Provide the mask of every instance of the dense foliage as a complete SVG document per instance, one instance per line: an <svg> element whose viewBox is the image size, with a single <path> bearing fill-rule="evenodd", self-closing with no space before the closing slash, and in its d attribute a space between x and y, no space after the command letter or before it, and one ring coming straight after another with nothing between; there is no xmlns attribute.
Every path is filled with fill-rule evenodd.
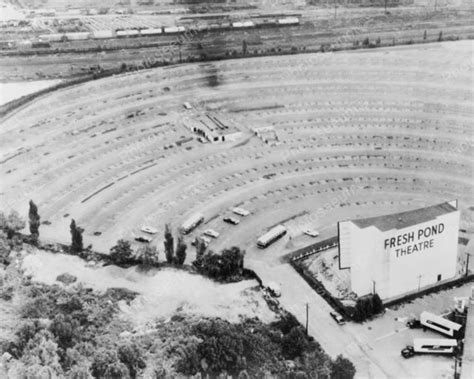
<svg viewBox="0 0 474 379"><path fill-rule="evenodd" d="M247 319L234 324L218 318L205 319L177 314L168 321L149 324L145 333L132 334L133 327L119 316L119 301L130 303L137 294L124 289L110 289L100 294L81 286L72 275L59 275L57 279L60 284L50 285L33 283L29 277L24 276L19 265L12 264L12 246L22 246L18 233L25 225L16 213L6 217L0 213L0 253L5 266L0 282L0 298L17 308L18 318L14 337L0 340L0 355L7 353L10 358L0 371L11 377L30 379L57 378L86 379L93 378L164 378L200 374L211 377L227 374L235 378L264 378L272 375L281 378L353 378L355 370L353 364L341 356L333 362L312 338L307 336L301 326L293 316L284 312L280 320L269 325L255 319ZM224 250L218 255L211 252L201 254L200 271L215 280L229 281L242 279L245 252L236 247ZM157 249L150 246L141 247L135 256L128 241L119 241L111 250L111 257L118 262L138 261L151 264L158 263ZM83 233L72 220L71 227L73 245L83 240L74 241L74 233ZM186 250L178 241L175 259L181 259Z"/></svg>
<svg viewBox="0 0 474 379"><path fill-rule="evenodd" d="M84 230L76 225L76 221L72 218L70 226L71 240L71 248L72 252L79 253L83 251L83 239L82 234Z"/></svg>
<svg viewBox="0 0 474 379"><path fill-rule="evenodd" d="M234 247L222 250L221 254L215 254L214 252L210 251L204 254L200 258L199 265L197 265L200 272L213 279L221 281L232 281L241 279L244 268L244 261L245 251L241 250L237 247Z"/></svg>
<svg viewBox="0 0 474 379"><path fill-rule="evenodd" d="M39 235L40 217L38 213L38 209L35 203L31 200L30 199L29 206L29 227L30 233L34 241L37 242Z"/></svg>
<svg viewBox="0 0 474 379"><path fill-rule="evenodd" d="M384 307L382 302L378 294L370 294L357 299L355 307L353 316L354 320L360 322L365 320L383 311Z"/></svg>

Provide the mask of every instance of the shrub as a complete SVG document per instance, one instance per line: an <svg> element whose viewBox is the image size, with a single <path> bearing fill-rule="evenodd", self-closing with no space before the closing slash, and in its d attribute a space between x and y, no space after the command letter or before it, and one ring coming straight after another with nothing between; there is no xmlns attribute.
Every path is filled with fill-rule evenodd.
<svg viewBox="0 0 474 379"><path fill-rule="evenodd" d="M282 350L283 356L287 359L294 359L302 354L308 348L309 344L306 335L301 326L296 326L291 329L289 333L284 336L282 342Z"/></svg>
<svg viewBox="0 0 474 379"><path fill-rule="evenodd" d="M365 320L371 317L376 314L380 313L383 309L383 304L380 298L377 294L373 295L371 294L364 296L360 297L357 299L353 316L354 320L360 322Z"/></svg>
<svg viewBox="0 0 474 379"><path fill-rule="evenodd" d="M147 266L154 266L158 265L159 261L159 256L156 246L147 245L142 247L137 251L137 257L140 262L144 265Z"/></svg>
<svg viewBox="0 0 474 379"><path fill-rule="evenodd" d="M339 354L334 362L333 362L331 374L331 379L352 379L355 375L356 372L355 367L349 360L340 355Z"/></svg>
<svg viewBox="0 0 474 379"><path fill-rule="evenodd" d="M110 249L110 259L114 262L120 264L130 262L133 256L133 251L131 247L130 242L121 239L117 241L117 244Z"/></svg>
<svg viewBox="0 0 474 379"><path fill-rule="evenodd" d="M142 358L143 354L142 352L136 344L127 344L119 347L118 350L118 357L122 363L126 366L131 377L132 378L136 378L137 374L140 370L145 368L146 366L144 359Z"/></svg>

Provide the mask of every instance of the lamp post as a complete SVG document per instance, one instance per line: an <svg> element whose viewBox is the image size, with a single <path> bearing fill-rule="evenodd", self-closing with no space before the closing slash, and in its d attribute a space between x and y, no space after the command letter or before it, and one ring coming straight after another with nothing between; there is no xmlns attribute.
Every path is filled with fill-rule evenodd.
<svg viewBox="0 0 474 379"><path fill-rule="evenodd" d="M310 304L306 303L306 335L308 335L308 322L309 316L308 318L309 312L309 305Z"/></svg>

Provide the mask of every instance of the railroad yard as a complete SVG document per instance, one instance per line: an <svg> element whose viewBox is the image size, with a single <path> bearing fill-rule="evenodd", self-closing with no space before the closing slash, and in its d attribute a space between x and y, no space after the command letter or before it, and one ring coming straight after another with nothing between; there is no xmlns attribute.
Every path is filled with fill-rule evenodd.
<svg viewBox="0 0 474 379"><path fill-rule="evenodd" d="M334 15L334 8L322 5L305 9L294 7L278 8L272 7L255 9L250 12L236 9L226 12L217 12L208 18L188 10L178 9L174 14L118 14L42 17L21 21L28 25L4 24L2 28L6 47L0 50L0 81L34 80L50 78L75 78L90 74L91 69L107 70L118 69L124 64L128 66L151 63L205 60L211 57L222 58L327 51L362 47L365 40L374 47L416 43L435 42L440 39L449 40L472 37L474 33L472 22L472 9L466 2L455 6L444 5L435 10L424 5L420 6L390 8L388 14L379 8L351 8L341 7ZM247 51L243 52L243 40Z"/></svg>

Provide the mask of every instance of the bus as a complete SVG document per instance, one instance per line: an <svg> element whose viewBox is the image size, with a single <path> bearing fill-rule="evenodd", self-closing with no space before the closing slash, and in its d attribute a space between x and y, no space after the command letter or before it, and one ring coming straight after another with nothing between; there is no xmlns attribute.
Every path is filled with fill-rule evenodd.
<svg viewBox="0 0 474 379"><path fill-rule="evenodd" d="M401 351L401 355L405 358L409 358L417 354L427 353L438 354L453 354L457 353L458 345L457 340L453 339L414 339L413 346L407 346Z"/></svg>
<svg viewBox="0 0 474 379"><path fill-rule="evenodd" d="M461 331L462 325L459 324L446 319L440 316L425 311L420 314L420 322L423 327L427 327L450 337L457 338Z"/></svg>
<svg viewBox="0 0 474 379"><path fill-rule="evenodd" d="M257 241L257 246L262 249L267 247L285 235L287 232L286 228L282 225L277 225L269 231L260 237Z"/></svg>
<svg viewBox="0 0 474 379"><path fill-rule="evenodd" d="M191 232L192 231L204 221L204 216L200 213L196 213L189 218L183 223L181 227L181 231L183 234L187 234Z"/></svg>

